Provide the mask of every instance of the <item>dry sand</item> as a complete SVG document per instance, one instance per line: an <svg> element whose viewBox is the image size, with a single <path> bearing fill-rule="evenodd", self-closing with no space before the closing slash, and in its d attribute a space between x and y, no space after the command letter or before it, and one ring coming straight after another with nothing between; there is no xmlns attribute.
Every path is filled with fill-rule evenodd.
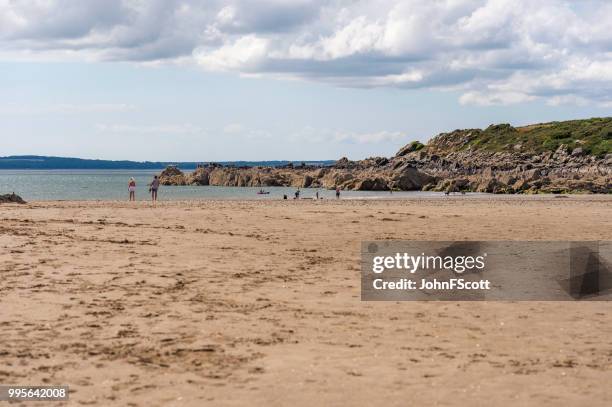
<svg viewBox="0 0 612 407"><path fill-rule="evenodd" d="M66 384L72 389L69 405L192 406L211 405L252 406L374 405L507 406L612 406L612 303L558 302L369 303L360 301L359 253L361 240L386 239L448 240L571 240L612 238L612 199L605 197L499 197L478 199L459 197L394 201L232 201L168 202L153 208L145 202L46 202L0 206L0 384Z"/></svg>

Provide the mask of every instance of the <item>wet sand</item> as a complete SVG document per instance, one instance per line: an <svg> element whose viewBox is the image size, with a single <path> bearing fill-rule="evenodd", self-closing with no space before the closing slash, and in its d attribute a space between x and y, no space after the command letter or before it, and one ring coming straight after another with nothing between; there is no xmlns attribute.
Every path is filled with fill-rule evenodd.
<svg viewBox="0 0 612 407"><path fill-rule="evenodd" d="M147 202L36 202L25 205L0 205L0 383L27 385L54 384L71 386L71 402L39 405L148 406L256 405L275 406L350 405L531 406L587 405L612 406L612 304L608 302L403 302L360 302L360 241L382 239L449 240L612 240L612 197L505 197L473 198L457 196L451 198L375 201L219 201L161 202L154 208Z"/></svg>

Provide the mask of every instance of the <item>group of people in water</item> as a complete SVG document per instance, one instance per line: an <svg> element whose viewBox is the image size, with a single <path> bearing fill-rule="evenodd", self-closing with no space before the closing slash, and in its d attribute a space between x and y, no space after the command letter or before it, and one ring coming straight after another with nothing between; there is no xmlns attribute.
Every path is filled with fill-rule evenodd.
<svg viewBox="0 0 612 407"><path fill-rule="evenodd" d="M151 183L147 184L149 188L149 192L151 193L151 198L152 202L156 202L157 200L160 183L157 175L155 175ZM131 177L128 182L129 201L136 201L135 193L136 195L136 183L135 178Z"/></svg>
<svg viewBox="0 0 612 407"><path fill-rule="evenodd" d="M299 188L295 191L294 195L294 199L300 199L300 196L301 192ZM336 199L339 199L341 191L340 188L336 188L335 192L336 194ZM319 193L318 189L315 194L315 198L316 200L323 199L319 194ZM286 199L287 199L287 195L284 195L283 198Z"/></svg>
<svg viewBox="0 0 612 407"><path fill-rule="evenodd" d="M158 193L160 182L158 176L154 174L153 180L148 184L149 190L151 194L151 198L152 202L156 202L158 197ZM136 201L136 183L135 178L131 177L128 182L129 201ZM295 193L294 199L300 199L300 189L298 188ZM261 188L256 194L268 194L270 193ZM339 199L340 197L340 188L336 188L336 198ZM317 200L322 199L319 195L319 191L317 189L315 196ZM287 199L286 193L282 198Z"/></svg>

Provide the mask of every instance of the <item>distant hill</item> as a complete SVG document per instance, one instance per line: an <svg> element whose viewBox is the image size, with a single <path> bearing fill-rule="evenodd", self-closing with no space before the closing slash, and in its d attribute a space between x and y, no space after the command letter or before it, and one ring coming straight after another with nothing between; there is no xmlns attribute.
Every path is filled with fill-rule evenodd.
<svg viewBox="0 0 612 407"><path fill-rule="evenodd" d="M15 170L24 169L38 169L42 170L59 169L145 169L162 169L169 165L175 165L182 169L195 169L198 164L208 162L158 162L146 161L142 162L132 161L120 161L87 159L60 157L26 155L22 156L14 156L0 157L0 169L11 169ZM290 163L296 164L300 164L302 161L282 161L242 161L220 162L218 163L228 166L269 166L273 167L286 165ZM303 161L305 164L316 165L331 165L335 161L327 160L320 161Z"/></svg>

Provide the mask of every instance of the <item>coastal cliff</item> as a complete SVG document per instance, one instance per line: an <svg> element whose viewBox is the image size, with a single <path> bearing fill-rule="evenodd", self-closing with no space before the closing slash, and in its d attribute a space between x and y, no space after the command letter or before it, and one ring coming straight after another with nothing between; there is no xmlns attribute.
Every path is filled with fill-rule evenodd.
<svg viewBox="0 0 612 407"><path fill-rule="evenodd" d="M352 190L428 190L453 192L466 191L500 193L530 193L547 192L556 193L579 192L610 193L612 184L612 118L593 119L546 123L514 128L508 124L492 125L485 129L467 129L438 134L426 144L414 142L402 147L393 158L374 157L354 162L344 158L327 167L308 166L258 167L232 167L213 164L196 169L192 174L186 174L174 167L168 167L160 175L160 182L165 185L272 186L312 187L332 189L337 188Z"/></svg>

